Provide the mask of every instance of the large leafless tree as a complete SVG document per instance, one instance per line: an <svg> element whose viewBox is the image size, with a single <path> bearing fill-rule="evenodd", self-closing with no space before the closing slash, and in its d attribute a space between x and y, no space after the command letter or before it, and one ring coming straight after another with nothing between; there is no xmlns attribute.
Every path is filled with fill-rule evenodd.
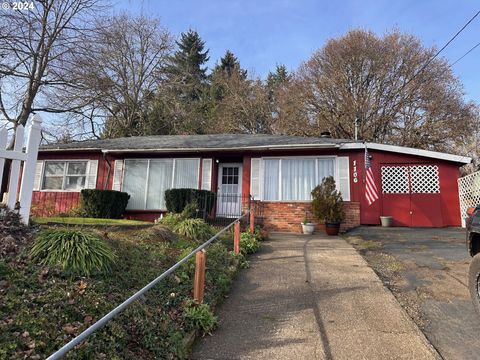
<svg viewBox="0 0 480 360"><path fill-rule="evenodd" d="M453 74L448 62L440 58L432 59L436 49L424 47L416 37L394 31L381 37L365 30L353 30L340 38L330 40L299 68L290 87L290 91L284 94L277 125L279 132L292 132L316 135L328 129L336 138L354 138L355 119L358 119L360 138L372 141L394 143L400 145L441 150L448 150L465 141L468 136L474 117L472 104L464 103L462 86Z"/></svg>
<svg viewBox="0 0 480 360"><path fill-rule="evenodd" d="M25 125L30 115L37 112L58 113L69 111L76 111L75 106L56 107L54 99L60 93L56 90L68 86L75 86L74 74L70 71L73 62L81 48L79 43L92 29L93 20L102 9L97 0L46 0L35 1L33 9L17 10L0 10L0 120L15 130L20 125Z"/></svg>
<svg viewBox="0 0 480 360"><path fill-rule="evenodd" d="M173 47L173 41L169 32L161 26L157 19L141 16L135 17L121 15L103 19L97 26L95 35L84 39L85 52L76 60L77 88L65 88L63 100L68 103L77 104L83 111L73 114L74 125L81 129L86 127L85 131L91 130L92 135L110 137L141 135L145 133L146 119L149 112L154 94L159 85L166 59Z"/></svg>

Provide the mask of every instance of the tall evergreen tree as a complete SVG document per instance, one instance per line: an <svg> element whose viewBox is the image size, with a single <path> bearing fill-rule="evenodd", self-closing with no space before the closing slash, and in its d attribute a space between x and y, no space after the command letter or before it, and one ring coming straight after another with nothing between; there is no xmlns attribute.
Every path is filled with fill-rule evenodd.
<svg viewBox="0 0 480 360"><path fill-rule="evenodd" d="M247 70L241 69L240 63L235 55L229 50L227 50L224 56L220 60L219 64L216 65L213 71L213 73L221 72L227 76L230 77L236 72L241 75L242 78L247 79Z"/></svg>
<svg viewBox="0 0 480 360"><path fill-rule="evenodd" d="M242 69L239 61L235 55L229 50L227 50L224 55L214 67L210 76L211 82L210 90L211 102L212 100L211 108L217 106L216 102L220 101L225 96L225 83L234 77L241 81L246 81L247 77L247 70Z"/></svg>
<svg viewBox="0 0 480 360"><path fill-rule="evenodd" d="M166 69L167 78L169 83L184 100L189 101L196 101L201 99L203 89L207 79L206 68L204 66L209 59L208 54L209 50L205 48L205 43L196 31L190 29L186 32L181 34L180 40L176 42L178 49L170 59Z"/></svg>
<svg viewBox="0 0 480 360"><path fill-rule="evenodd" d="M207 69L205 65L209 58L208 54L209 50L205 48L205 43L194 29L181 34L180 40L176 42L178 48L174 55L170 57L168 64L165 68L165 80L159 89L157 99L156 109L161 112L161 117L170 121L169 132L180 134L188 134L201 133L204 131L206 118L208 110L208 82Z"/></svg>
<svg viewBox="0 0 480 360"><path fill-rule="evenodd" d="M281 64L277 64L274 72L270 71L268 75L267 76L267 85L269 89L273 90L279 86L286 84L290 79L291 77L286 68L285 65Z"/></svg>

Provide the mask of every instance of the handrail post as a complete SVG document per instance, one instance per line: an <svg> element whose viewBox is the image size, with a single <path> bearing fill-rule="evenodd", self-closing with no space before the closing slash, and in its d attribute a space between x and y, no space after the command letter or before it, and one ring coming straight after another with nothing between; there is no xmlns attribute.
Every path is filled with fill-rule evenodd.
<svg viewBox="0 0 480 360"><path fill-rule="evenodd" d="M234 225L234 252L235 254L239 254L240 252L240 221L236 221Z"/></svg>
<svg viewBox="0 0 480 360"><path fill-rule="evenodd" d="M204 248L196 253L196 261L194 281L193 297L196 302L201 303L203 302L205 285L205 271L206 257L206 253Z"/></svg>

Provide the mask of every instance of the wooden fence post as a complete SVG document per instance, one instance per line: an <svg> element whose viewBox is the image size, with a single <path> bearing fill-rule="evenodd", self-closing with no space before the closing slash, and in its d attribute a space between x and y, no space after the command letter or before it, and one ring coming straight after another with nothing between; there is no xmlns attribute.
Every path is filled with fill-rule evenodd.
<svg viewBox="0 0 480 360"><path fill-rule="evenodd" d="M203 302L204 295L205 281L205 271L206 257L206 253L204 248L196 253L196 261L194 281L193 297L195 301L199 303Z"/></svg>
<svg viewBox="0 0 480 360"><path fill-rule="evenodd" d="M234 252L235 254L239 254L240 252L240 223L238 220L234 225Z"/></svg>
<svg viewBox="0 0 480 360"><path fill-rule="evenodd" d="M250 219L249 224L250 222L249 226L251 235L252 234L254 234L255 228L254 229L255 218L253 210L251 210L250 213Z"/></svg>
<svg viewBox="0 0 480 360"><path fill-rule="evenodd" d="M29 133L26 151L26 160L24 164L21 184L19 202L20 200L20 214L24 223L28 225L29 221L32 198L32 191L33 191L38 151L41 139L41 127L42 121L40 115L33 115L32 124Z"/></svg>

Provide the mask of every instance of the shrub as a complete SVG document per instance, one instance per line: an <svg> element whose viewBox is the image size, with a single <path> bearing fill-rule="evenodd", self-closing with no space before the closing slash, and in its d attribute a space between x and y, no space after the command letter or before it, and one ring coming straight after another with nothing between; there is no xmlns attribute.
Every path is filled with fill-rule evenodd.
<svg viewBox="0 0 480 360"><path fill-rule="evenodd" d="M174 226L173 231L178 234L186 237L189 239L202 242L208 240L214 233L210 225L206 223L201 219L184 219Z"/></svg>
<svg viewBox="0 0 480 360"><path fill-rule="evenodd" d="M31 229L21 221L21 217L17 211L12 211L4 205L0 203L0 260L12 260L19 254L20 254L30 241L31 237Z"/></svg>
<svg viewBox="0 0 480 360"><path fill-rule="evenodd" d="M255 235L248 232L242 232L240 238L240 250L242 254L249 254L257 252L260 246L260 245Z"/></svg>
<svg viewBox="0 0 480 360"><path fill-rule="evenodd" d="M167 213L159 222L159 223L171 229L172 229L179 223L184 220L183 216L181 214L171 213Z"/></svg>
<svg viewBox="0 0 480 360"><path fill-rule="evenodd" d="M265 228L255 227L255 230L254 234L257 240L260 241L264 241L268 240L268 232Z"/></svg>
<svg viewBox="0 0 480 360"><path fill-rule="evenodd" d="M174 213L180 213L184 210L187 205L192 203L196 204L198 209L203 212L210 213L213 208L215 201L215 193L207 190L190 189L186 188L179 189L170 189L165 191L165 198L167 210Z"/></svg>
<svg viewBox="0 0 480 360"><path fill-rule="evenodd" d="M101 239L93 233L77 229L60 228L58 229L47 229L39 233L32 247L31 252L32 259L42 265L57 266L61 266L63 270L69 273L81 275L90 275L93 271L104 272L108 271L115 258L115 256L110 247Z"/></svg>
<svg viewBox="0 0 480 360"><path fill-rule="evenodd" d="M345 216L343 201L340 192L336 190L334 177L330 176L323 179L322 183L313 189L312 193L312 212L318 219L327 223L340 223L344 220Z"/></svg>
<svg viewBox="0 0 480 360"><path fill-rule="evenodd" d="M183 311L183 317L186 329L189 330L200 330L204 334L211 334L215 327L217 323L218 319L213 313L210 308L207 304L197 304L194 300L188 299L185 304Z"/></svg>
<svg viewBox="0 0 480 360"><path fill-rule="evenodd" d="M199 208L197 203L196 202L192 202L188 204L187 204L181 213L181 215L184 219L191 218L197 218L199 213Z"/></svg>
<svg viewBox="0 0 480 360"><path fill-rule="evenodd" d="M125 211L128 201L130 197L127 193L111 190L87 189L83 189L81 192L81 204L83 212L86 217L114 219L121 218Z"/></svg>

